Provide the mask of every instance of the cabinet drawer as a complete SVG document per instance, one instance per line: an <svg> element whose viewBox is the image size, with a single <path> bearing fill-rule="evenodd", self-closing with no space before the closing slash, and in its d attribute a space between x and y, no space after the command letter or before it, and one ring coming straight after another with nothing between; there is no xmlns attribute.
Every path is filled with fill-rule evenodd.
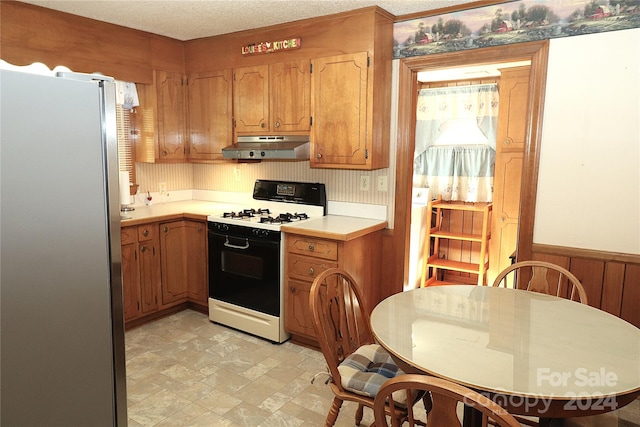
<svg viewBox="0 0 640 427"><path fill-rule="evenodd" d="M153 225L147 224L149 225L142 225L138 226L138 241L142 241L151 240L155 238L157 233L157 227L151 226Z"/></svg>
<svg viewBox="0 0 640 427"><path fill-rule="evenodd" d="M136 227L123 227L125 228L121 228L121 244L123 245L127 244L136 243L137 239L137 232Z"/></svg>
<svg viewBox="0 0 640 427"><path fill-rule="evenodd" d="M290 278L296 278L300 280L313 281L318 274L330 268L333 268L338 266L337 262L332 262L321 259L291 254L288 255L287 266L288 274Z"/></svg>
<svg viewBox="0 0 640 427"><path fill-rule="evenodd" d="M337 260L338 256L338 243L334 241L316 239L300 236L293 235L288 241L287 250L292 253L306 255L331 260Z"/></svg>

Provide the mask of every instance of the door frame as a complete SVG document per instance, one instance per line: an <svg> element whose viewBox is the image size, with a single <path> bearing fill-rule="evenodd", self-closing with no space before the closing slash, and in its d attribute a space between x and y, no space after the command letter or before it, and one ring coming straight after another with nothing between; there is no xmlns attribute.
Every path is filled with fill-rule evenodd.
<svg viewBox="0 0 640 427"><path fill-rule="evenodd" d="M418 72L427 70L528 60L531 62L527 111L526 133L522 177L517 250L517 259L524 260L532 258L533 233L542 127L549 46L549 40L516 44L401 59L399 64L398 81L398 112L394 225L395 268L394 277L386 283L398 284L396 289L382 290L387 294L401 292L403 283L408 278L410 234L412 178L413 174L413 156L415 145L416 108L418 92Z"/></svg>

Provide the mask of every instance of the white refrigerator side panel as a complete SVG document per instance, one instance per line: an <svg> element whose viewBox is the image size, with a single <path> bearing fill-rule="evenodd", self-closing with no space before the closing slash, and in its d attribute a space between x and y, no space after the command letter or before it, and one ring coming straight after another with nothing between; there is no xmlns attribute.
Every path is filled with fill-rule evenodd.
<svg viewBox="0 0 640 427"><path fill-rule="evenodd" d="M0 248L1 424L27 426L59 425L72 426L116 426L111 291L111 257L103 137L99 90L96 83L2 71L0 77L0 196Z"/></svg>

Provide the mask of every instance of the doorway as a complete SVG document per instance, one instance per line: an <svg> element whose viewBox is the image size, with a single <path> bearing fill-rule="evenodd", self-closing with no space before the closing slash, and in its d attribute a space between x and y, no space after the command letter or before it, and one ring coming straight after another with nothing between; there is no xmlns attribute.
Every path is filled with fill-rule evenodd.
<svg viewBox="0 0 640 427"><path fill-rule="evenodd" d="M486 245L488 268L482 267L484 283L491 284L499 272L508 266L516 249L522 162L525 136L526 106L528 95L530 61L519 61L504 63L417 72L422 103L417 114L422 118L422 132L416 132L413 179L408 282L403 286L406 291L420 286L426 246L426 234L433 219L427 210L426 199L435 199L439 196L456 204L472 205L481 208L488 201L493 207L490 225L491 238ZM484 251L480 242L444 239L440 241L438 257L454 262L461 267L470 263L480 264L479 258ZM443 210L442 225L450 232L470 233L480 237L484 218L481 211ZM458 283L479 283L475 274L443 269L438 276L449 282ZM415 196L427 194L421 201ZM469 114L480 117L470 120ZM426 135L424 129L430 129Z"/></svg>
<svg viewBox="0 0 640 427"><path fill-rule="evenodd" d="M542 41L437 55L401 59L399 66L398 145L396 157L396 170L405 172L396 176L395 222L394 243L398 259L395 265L404 267L394 270L395 277L389 283L401 284L400 288L384 290L391 293L402 292L402 285L408 281L412 190L416 108L418 88L417 74L424 71L492 64L501 64L517 61L530 61L529 95L527 103L526 134L522 167L522 181L520 187L521 201L519 209L516 258L527 259L531 257L539 154L541 123L542 117L548 53L548 41Z"/></svg>

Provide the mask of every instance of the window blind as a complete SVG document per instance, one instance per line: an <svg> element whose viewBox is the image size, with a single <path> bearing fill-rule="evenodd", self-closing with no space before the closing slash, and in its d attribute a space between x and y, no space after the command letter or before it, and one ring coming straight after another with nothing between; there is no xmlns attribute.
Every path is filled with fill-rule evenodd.
<svg viewBox="0 0 640 427"><path fill-rule="evenodd" d="M123 109L121 105L116 105L117 138L118 144L118 153L119 171L128 171L132 183L136 183L135 170L135 151L133 145L133 139L131 135L132 128L131 123L131 119L132 111L129 109Z"/></svg>

